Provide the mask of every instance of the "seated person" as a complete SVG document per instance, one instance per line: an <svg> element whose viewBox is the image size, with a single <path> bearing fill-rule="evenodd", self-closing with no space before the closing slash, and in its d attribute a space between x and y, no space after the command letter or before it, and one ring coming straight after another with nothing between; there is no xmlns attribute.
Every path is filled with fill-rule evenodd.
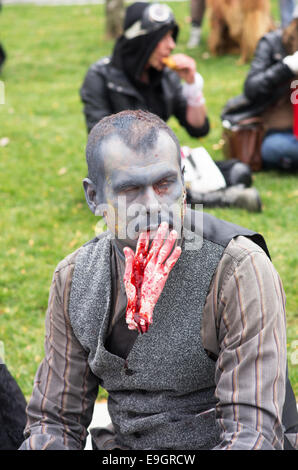
<svg viewBox="0 0 298 470"><path fill-rule="evenodd" d="M20 388L13 376L11 374L7 367L3 362L0 355L0 450L17 450L23 441L23 433L26 423L26 401Z"/></svg>
<svg viewBox="0 0 298 470"><path fill-rule="evenodd" d="M165 65L164 60L168 59L175 47L179 29L171 9L165 4L149 4L145 2L135 2L126 9L123 35L117 40L111 57L103 58L91 66L88 71L81 89L81 97L84 104L84 112L88 131L105 116L125 110L132 109L144 109L156 114L166 122L173 114L192 137L200 137L206 135L209 130L209 121L206 113L205 100L202 92L203 86L203 79L197 71L195 60L184 54L175 54L171 55L175 72ZM186 81L182 88L181 79Z"/></svg>
<svg viewBox="0 0 298 470"><path fill-rule="evenodd" d="M283 449L285 437L297 442L293 427L297 422L296 402L287 401L287 390L291 388L286 377L286 334L284 293L280 279L270 260L263 236L251 231L217 219L211 215L188 210L181 166L181 148L173 131L156 115L142 111L125 111L102 119L90 132L86 150L88 178L83 179L87 205L94 214L103 215L109 229L65 258L54 271L46 319L45 357L38 369L32 395L27 409L28 419L22 449L83 449L99 386L106 388L112 425L95 433L94 448L103 449ZM284 403L290 418L284 415ZM286 434L290 425L292 434Z"/></svg>
<svg viewBox="0 0 298 470"><path fill-rule="evenodd" d="M296 8L291 23L283 29L270 32L259 41L251 67L245 82L245 95L251 103L251 109L258 108L258 113L262 116L265 129L265 134L262 145L261 151L263 167L290 170L297 170L298 166L298 104L294 103L297 99L297 95L292 87L298 78L298 8Z"/></svg>
<svg viewBox="0 0 298 470"><path fill-rule="evenodd" d="M209 131L209 124L203 92L203 78L197 71L194 59L184 54L171 54L175 47L179 29L171 9L165 4L149 4L145 2L135 2L126 9L123 34L116 42L112 56L101 59L89 68L80 91L88 132L104 117L127 109L141 109L150 111L166 121L173 115L192 137L205 136ZM207 206L239 207L258 212L261 208L260 196L255 188L247 188L243 183L249 179L249 168L244 164L237 162L227 168L225 162L217 162L225 178L227 185L233 187L210 193L191 192L194 203L202 203Z"/></svg>

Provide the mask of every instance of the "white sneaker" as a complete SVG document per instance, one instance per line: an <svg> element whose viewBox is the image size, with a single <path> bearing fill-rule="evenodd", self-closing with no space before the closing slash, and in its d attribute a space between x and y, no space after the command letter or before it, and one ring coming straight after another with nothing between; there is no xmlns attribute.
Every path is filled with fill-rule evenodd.
<svg viewBox="0 0 298 470"><path fill-rule="evenodd" d="M190 35L189 40L187 46L189 48L194 48L198 46L200 42L201 34L201 27L197 26L192 26L190 31Z"/></svg>

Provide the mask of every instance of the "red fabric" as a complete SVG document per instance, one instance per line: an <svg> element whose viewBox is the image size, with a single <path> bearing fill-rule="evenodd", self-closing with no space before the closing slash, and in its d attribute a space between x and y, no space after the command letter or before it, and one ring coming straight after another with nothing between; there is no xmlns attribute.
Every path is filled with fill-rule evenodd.
<svg viewBox="0 0 298 470"><path fill-rule="evenodd" d="M298 137L298 103L293 105L294 109L294 121L293 132L297 139Z"/></svg>
<svg viewBox="0 0 298 470"><path fill-rule="evenodd" d="M298 87L297 87L294 93L295 98L294 99L292 102L293 102L293 132L297 139L298 139Z"/></svg>

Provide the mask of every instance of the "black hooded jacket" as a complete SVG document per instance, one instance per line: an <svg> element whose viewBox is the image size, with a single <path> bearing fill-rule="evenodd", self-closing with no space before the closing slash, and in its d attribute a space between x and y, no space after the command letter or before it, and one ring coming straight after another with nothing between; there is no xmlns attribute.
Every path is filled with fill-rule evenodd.
<svg viewBox="0 0 298 470"><path fill-rule="evenodd" d="M155 47L168 31L173 31L173 38L176 39L178 32L178 25L173 21L150 33L129 40L123 35L118 38L111 57L106 57L93 64L88 71L80 91L81 98L84 105L84 112L88 131L105 116L125 110L141 109L150 111L166 121L173 115L192 137L199 137L205 135L209 132L209 123L207 118L203 126L197 128L189 125L186 119L186 112L187 104L182 92L182 87L180 79L176 73L166 67L163 71L158 71L153 68L149 69L150 84L143 83L140 79L143 69ZM124 31L136 21L147 4L139 2L128 7L124 25Z"/></svg>
<svg viewBox="0 0 298 470"><path fill-rule="evenodd" d="M259 41L250 70L244 84L245 94L248 99L255 103L262 104L267 107L278 100L282 96L289 93L289 83L294 77L293 73L285 63L283 63L283 59L287 54L282 43L282 30L276 30L267 34Z"/></svg>
<svg viewBox="0 0 298 470"><path fill-rule="evenodd" d="M255 116L260 115L267 109L278 101L282 96L290 94L290 83L296 77L283 60L287 53L282 43L282 30L279 29L268 33L260 39L258 44L247 76L244 85L244 93L236 97L230 98L224 107L220 119L229 121L232 125L237 124L240 120Z"/></svg>

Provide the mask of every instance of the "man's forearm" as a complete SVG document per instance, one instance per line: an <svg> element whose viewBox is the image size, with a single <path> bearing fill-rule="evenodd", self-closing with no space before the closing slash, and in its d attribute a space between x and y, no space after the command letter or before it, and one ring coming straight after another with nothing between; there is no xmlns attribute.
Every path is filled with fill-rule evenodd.
<svg viewBox="0 0 298 470"><path fill-rule="evenodd" d="M205 99L203 94L203 90L204 82L203 78L200 74L196 72L192 81L184 83L183 88L183 94L186 100L186 117L187 123L191 126L195 128L199 128L203 126L206 120L207 113L205 103Z"/></svg>
<svg viewBox="0 0 298 470"><path fill-rule="evenodd" d="M63 437L58 435L50 434L34 433L24 441L19 450L83 450L83 446L78 446L75 440L69 440L67 445L65 445Z"/></svg>
<svg viewBox="0 0 298 470"><path fill-rule="evenodd" d="M188 105L186 111L186 119L189 125L193 127L197 127L198 128L203 126L205 122L207 115L206 107L204 103L203 105L197 106L192 106Z"/></svg>
<svg viewBox="0 0 298 470"><path fill-rule="evenodd" d="M39 367L36 377L32 395L28 404L27 411L28 418L24 434L25 440L19 450L78 450L83 449L87 432L85 428L81 426L80 421L75 419L76 410L79 411L76 399L72 405L72 411L75 417L70 419L67 415L71 416L69 399L63 395L66 391L67 386L62 377L58 378L59 374L50 367L46 358ZM83 412L83 402L81 408Z"/></svg>
<svg viewBox="0 0 298 470"><path fill-rule="evenodd" d="M220 326L218 334L220 346L220 351L216 366L216 395L219 401L217 408L217 419L222 429L221 442L217 449L231 450L250 449L282 449L283 443L282 415L285 393L286 367L286 340L284 294L279 277L265 253L244 238L239 237L239 242L233 242L239 253L231 250L230 255L239 259L224 271L230 274L224 278L224 286L220 292L217 315ZM215 276L215 283L220 279Z"/></svg>

